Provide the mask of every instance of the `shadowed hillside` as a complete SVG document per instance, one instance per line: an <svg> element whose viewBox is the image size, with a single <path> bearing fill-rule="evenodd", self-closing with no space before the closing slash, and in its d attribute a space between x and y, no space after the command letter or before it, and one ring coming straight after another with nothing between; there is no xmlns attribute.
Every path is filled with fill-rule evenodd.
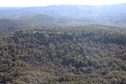
<svg viewBox="0 0 126 84"><path fill-rule="evenodd" d="M53 27L58 28L60 28L60 26L65 26L68 22L69 24L70 20L62 19L53 17L48 15L42 14L38 15L34 15L28 16L30 15L21 17L21 19L0 19L0 34L11 32L13 32L17 30L24 29L39 28L45 27L50 28L55 28Z"/></svg>

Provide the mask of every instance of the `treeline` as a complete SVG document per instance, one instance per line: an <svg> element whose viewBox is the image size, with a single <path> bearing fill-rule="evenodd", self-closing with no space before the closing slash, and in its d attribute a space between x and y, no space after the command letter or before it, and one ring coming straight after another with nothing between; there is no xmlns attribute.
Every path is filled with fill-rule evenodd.
<svg viewBox="0 0 126 84"><path fill-rule="evenodd" d="M0 39L0 83L5 84L37 84L50 83L77 84L83 83L84 84L93 84L91 83L98 84L125 84L126 82L126 56L125 58L126 52L126 34L120 32L102 29L92 28L94 29L88 28L84 28L74 27L76 28L64 29L30 29L17 31L8 35L1 36Z"/></svg>

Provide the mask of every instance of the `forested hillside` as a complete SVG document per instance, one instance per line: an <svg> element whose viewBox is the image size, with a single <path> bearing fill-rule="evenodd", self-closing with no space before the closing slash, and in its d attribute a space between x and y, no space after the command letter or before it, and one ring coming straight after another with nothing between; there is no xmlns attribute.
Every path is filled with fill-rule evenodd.
<svg viewBox="0 0 126 84"><path fill-rule="evenodd" d="M0 35L6 33L13 32L17 30L24 29L39 28L47 28L45 27L50 28L58 28L56 27L60 28L61 26L65 26L66 24L70 22L70 20L69 20L58 18L51 16L43 14L36 14L38 15L33 15L29 16L31 15L21 17L20 19L10 19L8 18L0 19Z"/></svg>
<svg viewBox="0 0 126 84"><path fill-rule="evenodd" d="M116 4L114 5L55 5L47 6L25 7L0 7L0 84L126 84L126 14L125 7L126 9L126 4Z"/></svg>
<svg viewBox="0 0 126 84"><path fill-rule="evenodd" d="M16 31L16 32L3 35L0 38L0 83L3 84L54 84L58 83L65 84L126 84L126 34L118 31L111 30L100 28L94 28L76 27L72 27L74 28L54 29L28 29Z"/></svg>
<svg viewBox="0 0 126 84"><path fill-rule="evenodd" d="M19 19L12 19L8 18L0 19L0 35L11 32L15 32L17 30L25 29L40 28L45 28L50 29L54 28L58 29L66 27L69 28L77 26L83 26L87 28L100 28L113 30L122 31L124 31L122 32L126 31L126 29L119 24L125 24L125 22L122 23L121 20L119 20L119 19L115 21L116 20L112 20L110 21L114 23L114 24L117 23L117 21L120 21L120 23L118 23L121 27L116 26L118 25L112 26L113 24L110 23L109 23L110 19L107 23L101 24L100 25L100 21L99 23L96 22L95 24L95 20L88 18L80 18L76 19L68 18L58 18L51 16L43 14L39 14L35 15L32 15L24 16ZM106 24L108 24L108 23L111 24L111 26Z"/></svg>
<svg viewBox="0 0 126 84"><path fill-rule="evenodd" d="M27 23L27 27L31 26L30 22L31 23L35 25L33 26L48 25L54 26L64 25L64 23L68 26L74 25L75 26L84 26L88 24L92 24L105 25L119 27L126 27L126 14L125 7L126 9L126 4L116 4L114 5L56 5L44 6L26 7L0 7L0 19L8 18L15 19L22 19L20 18L28 16L33 16L33 17L29 17L33 19L29 22L28 23L26 21L29 21L30 19L22 22L24 22ZM37 16L38 14L40 18L40 16L41 14L45 16L46 17L48 17L47 20L44 18L42 18L43 16L41 16L41 18L43 21L36 17L39 17ZM47 24L46 21L48 21L48 19L49 17L52 19L50 20L49 21L49 22L53 20L53 19L57 19L52 22ZM52 17L51 18L50 16L54 16ZM44 20L45 20L45 22L43 22ZM35 18L34 15L36 16ZM70 23L69 21L70 19ZM37 21L38 23L37 25ZM54 18L55 17L57 18Z"/></svg>
<svg viewBox="0 0 126 84"><path fill-rule="evenodd" d="M21 20L11 19L0 19L0 35L4 33L13 32L22 28L23 28L23 26L24 24L19 21Z"/></svg>

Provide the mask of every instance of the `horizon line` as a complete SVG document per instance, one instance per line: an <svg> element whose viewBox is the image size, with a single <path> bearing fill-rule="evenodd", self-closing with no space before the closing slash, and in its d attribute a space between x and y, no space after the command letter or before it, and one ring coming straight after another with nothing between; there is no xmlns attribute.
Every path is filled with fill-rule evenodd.
<svg viewBox="0 0 126 84"><path fill-rule="evenodd" d="M52 6L65 5L76 5L80 6L78 5L83 6L100 6L109 5L113 5L126 4L126 3L116 3L114 4L83 4L85 5L79 4L58 4L46 5L35 5L31 6L33 5L29 6L0 6L1 7L13 7L11 8L16 7L20 7L18 8L25 7L40 7L44 6L42 7L48 6Z"/></svg>

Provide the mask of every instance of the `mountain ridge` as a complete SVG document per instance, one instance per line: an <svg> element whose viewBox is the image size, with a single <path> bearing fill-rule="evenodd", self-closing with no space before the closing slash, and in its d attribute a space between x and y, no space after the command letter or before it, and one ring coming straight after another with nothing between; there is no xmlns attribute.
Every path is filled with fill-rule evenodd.
<svg viewBox="0 0 126 84"><path fill-rule="evenodd" d="M5 7L1 9L0 8L1 15L0 13L0 17L7 17L5 16L8 10L10 12L10 16L13 16L17 14L18 16L17 15L18 19L20 16L25 15L23 16L27 15L40 14L46 14L51 15L57 17L63 17L63 14L70 15L72 17L87 16L92 16L92 14L96 16L103 16L116 15L114 14L118 15L121 14L126 13L125 11L123 11L126 7L126 5L124 4L117 4L113 5L98 5L100 6L94 5L55 5L45 6L29 7L24 7L20 8L20 7L18 8L14 7L8 8L10 7ZM17 12L13 11L15 10L19 12ZM6 10L1 10L4 9ZM72 10L73 9L75 10ZM22 15L21 14L22 12ZM9 15L8 16L9 18Z"/></svg>

